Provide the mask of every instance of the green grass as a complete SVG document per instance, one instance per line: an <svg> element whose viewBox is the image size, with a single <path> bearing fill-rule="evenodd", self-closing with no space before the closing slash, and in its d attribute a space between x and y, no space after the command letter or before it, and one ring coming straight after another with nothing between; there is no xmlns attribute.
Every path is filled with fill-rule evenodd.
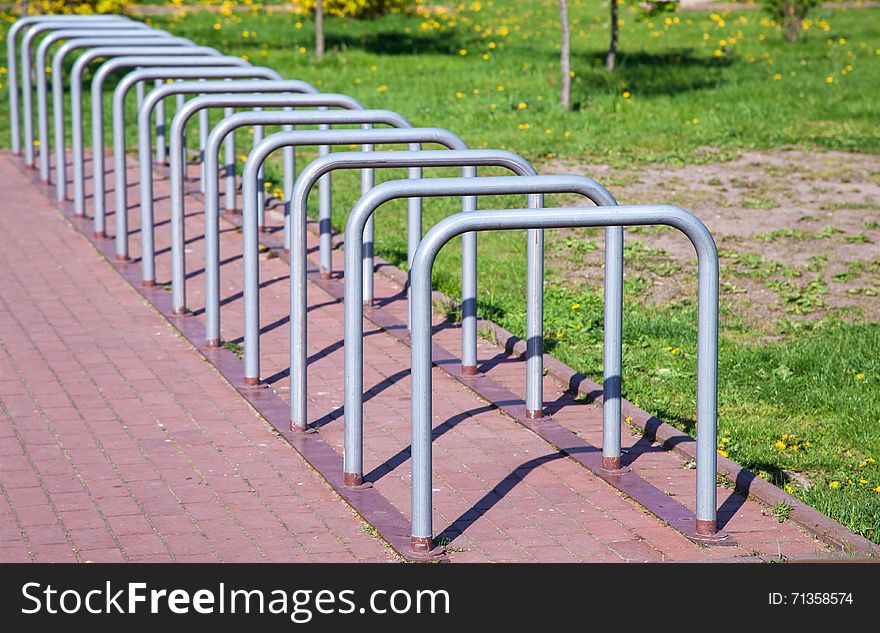
<svg viewBox="0 0 880 633"><path fill-rule="evenodd" d="M449 127L474 147L506 147L540 164L552 157L579 163L599 161L622 167L656 161L677 164L730 159L747 150L786 146L880 152L876 95L880 80L880 9L817 10L803 40L791 45L756 10L720 14L686 12L645 23L624 9L619 69L609 74L600 64L608 35L604 3L571 3L573 29L573 112L558 109L558 30L555 1L520 3L497 0L452 16L390 16L365 23L327 19L328 56L322 61L312 57L313 24L294 15L243 13L231 17L191 11L186 17L154 17L156 25L315 84L322 91L352 94L368 107L398 110L418 126ZM874 541L880 540L880 398L880 325L875 314L846 323L828 311L821 320L804 321L801 312L822 313L826 288L818 263L806 287L775 281L792 314L788 320L755 327L722 302L719 399L719 447L733 458ZM681 296L661 306L645 305L638 294L651 281L633 273L626 278L624 396L679 428L694 431L695 300ZM600 287L577 285L551 269L545 296L547 348L563 361L597 380L602 374L602 296ZM479 311L521 336L524 330L524 241L520 235L481 235ZM377 217L377 253L405 268L405 202L383 206ZM722 281L736 291L736 276L765 279L788 268L756 255L729 252L722 260ZM358 196L358 173L334 174L334 224L340 229ZM442 252L434 271L436 287L453 296L459 295L460 252L455 243ZM630 238L626 255L649 262L660 276L678 272L668 256ZM425 227L460 208L455 200L425 201ZM594 249L594 242L570 240L559 246L574 263ZM0 140L8 144L5 85L0 91ZM519 198L481 200L481 207L523 204ZM803 238L793 231L766 234L766 240ZM280 181L277 163L269 166L270 190ZM403 177L403 170L377 173L377 181ZM831 239L841 230L828 226L813 237ZM773 200L753 199L747 206L772 208ZM304 165L316 152L305 148L297 153ZM601 240L601 232L584 231L584 237Z"/></svg>

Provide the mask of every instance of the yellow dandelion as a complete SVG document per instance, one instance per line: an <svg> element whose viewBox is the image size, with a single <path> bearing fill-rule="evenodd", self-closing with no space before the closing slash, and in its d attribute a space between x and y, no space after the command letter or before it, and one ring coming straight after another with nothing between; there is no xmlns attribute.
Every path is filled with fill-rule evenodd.
<svg viewBox="0 0 880 633"><path fill-rule="evenodd" d="M624 99L628 99L631 97L631 93L627 91L623 91L622 95Z"/></svg>
<svg viewBox="0 0 880 633"><path fill-rule="evenodd" d="M385 93L388 89L388 86L384 84L382 85L381 85L377 88L377 92L381 93Z"/></svg>
<svg viewBox="0 0 880 633"><path fill-rule="evenodd" d="M780 73L776 73L773 77L774 80L778 81L782 79L782 75Z"/></svg>
<svg viewBox="0 0 880 633"><path fill-rule="evenodd" d="M729 454L726 450L720 449L716 452L718 452L718 454L724 457L728 457L729 455Z"/></svg>
<svg viewBox="0 0 880 633"><path fill-rule="evenodd" d="M825 78L825 82L828 84L832 84L834 81L834 80L833 76L830 76L830 75Z"/></svg>
<svg viewBox="0 0 880 633"><path fill-rule="evenodd" d="M466 56L468 53L469 52L465 49L460 49L459 51L459 55L462 56Z"/></svg>
<svg viewBox="0 0 880 633"><path fill-rule="evenodd" d="M854 375L857 380L864 380L865 378L865 374L861 372L860 372Z"/></svg>
<svg viewBox="0 0 880 633"><path fill-rule="evenodd" d="M829 482L829 487L833 489L839 488L840 484L840 482L835 480L836 481L833 481Z"/></svg>
<svg viewBox="0 0 880 633"><path fill-rule="evenodd" d="M527 108L528 107L526 103L524 102L519 102L518 106L517 106L519 110L522 110Z"/></svg>
<svg viewBox="0 0 880 633"><path fill-rule="evenodd" d="M570 309L573 311L577 310L581 308L581 304L579 303L576 303L572 304Z"/></svg>
<svg viewBox="0 0 880 633"><path fill-rule="evenodd" d="M775 447L781 450L785 450L786 446L785 442L781 440L777 440L775 443Z"/></svg>

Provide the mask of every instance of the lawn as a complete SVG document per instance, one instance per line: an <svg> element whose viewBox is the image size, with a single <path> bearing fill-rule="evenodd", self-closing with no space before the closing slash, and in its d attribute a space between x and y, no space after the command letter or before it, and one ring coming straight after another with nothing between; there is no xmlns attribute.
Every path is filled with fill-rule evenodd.
<svg viewBox="0 0 880 633"><path fill-rule="evenodd" d="M497 0L462 4L451 10L423 15L393 15L367 22L327 20L327 58L314 59L312 22L302 16L256 11L217 13L194 10L150 18L157 26L315 84L321 91L351 94L368 107L397 110L418 126L449 127L474 147L509 148L542 166L608 163L625 176L628 170L732 160L748 150L788 147L880 153L880 121L875 100L880 84L880 8L816 10L803 40L791 45L759 11L681 12L644 21L622 9L620 68L609 74L601 57L608 37L605 3L571 2L574 110L566 113L558 109L558 21L555 1L523 3ZM800 292L787 316L758 322L743 315L729 296L722 297L719 412L719 450L874 541L880 541L880 299L859 310L827 310L820 301L821 287L804 284L811 271L766 258L751 261L732 251L722 261L722 283L758 276L785 301L785 293ZM682 293L658 305L643 298L640 274L628 277L624 327L624 396L677 427L694 432L695 301ZM602 374L601 286L576 284L565 268L549 266L545 301L547 345L558 358L598 380ZM524 241L495 234L480 236L480 311L519 335L524 331ZM405 267L405 205L390 204L377 217L377 253ZM339 230L358 193L358 174L334 175L334 223ZM459 294L459 257L454 245L443 252L434 271L437 287L453 296ZM876 250L857 264L870 281L865 292L877 292L880 260ZM457 209L456 200L426 202L426 226ZM481 200L481 207L521 204L522 199ZM635 251L631 234L628 258L653 260L651 251ZM865 209L866 227L880 219L876 208ZM279 169L272 165L268 180L279 183ZM376 180L402 177L402 172L388 171ZM304 162L315 154L304 149L297 154ZM551 235L549 248L560 248Z"/></svg>

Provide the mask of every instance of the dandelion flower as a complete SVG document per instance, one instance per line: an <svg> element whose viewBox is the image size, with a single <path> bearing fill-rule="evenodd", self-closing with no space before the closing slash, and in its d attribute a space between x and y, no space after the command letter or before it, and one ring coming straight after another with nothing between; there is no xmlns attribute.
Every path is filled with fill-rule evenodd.
<svg viewBox="0 0 880 633"><path fill-rule="evenodd" d="M854 375L857 380L864 380L865 378L865 374L861 372L860 372Z"/></svg>
<svg viewBox="0 0 880 633"><path fill-rule="evenodd" d="M836 481L833 481L829 482L829 487L833 489L839 488L840 484L840 482L835 480Z"/></svg>
<svg viewBox="0 0 880 633"><path fill-rule="evenodd" d="M524 102L520 102L518 105L518 109L521 110L525 109L528 107L526 103Z"/></svg>
<svg viewBox="0 0 880 633"><path fill-rule="evenodd" d="M624 91L622 95L624 99L628 99L631 97L631 93L627 91Z"/></svg>

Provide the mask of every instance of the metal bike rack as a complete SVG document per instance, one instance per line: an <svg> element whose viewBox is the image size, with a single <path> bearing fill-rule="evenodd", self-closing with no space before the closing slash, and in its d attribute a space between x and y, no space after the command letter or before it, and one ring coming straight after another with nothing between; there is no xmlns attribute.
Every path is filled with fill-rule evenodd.
<svg viewBox="0 0 880 633"><path fill-rule="evenodd" d="M21 43L21 54L22 62L21 73L23 100L23 113L25 156L25 164L29 169L35 166L34 140L33 83L33 43L37 36L43 33L68 29L70 25L64 22L53 22L49 21L33 26L24 36ZM109 33L116 28L113 23L84 21L82 25L99 30L103 29ZM152 30L148 25L134 21L125 23L130 28L135 28L147 33Z"/></svg>
<svg viewBox="0 0 880 633"><path fill-rule="evenodd" d="M104 62L95 73L91 87L91 105L93 145L92 149L94 198L93 203L96 235L103 235L105 230L104 187L104 140L103 117L103 85L109 75L118 69L138 67L149 68L167 68L166 77L172 78L176 76L189 77L193 71L201 67L232 67L249 66L248 62L239 58L206 55L189 57L153 55L138 55L117 57ZM117 213L116 223L117 231L116 242L118 260L127 260L127 213Z"/></svg>
<svg viewBox="0 0 880 633"><path fill-rule="evenodd" d="M164 47L196 46L193 42L185 38L175 37L160 38L154 37L136 37L122 38L115 35L102 38L78 38L69 40L60 46L53 57L52 66L52 104L54 124L56 165L56 200L62 201L67 199L66 161L63 74L64 62L68 55L77 50L113 45L122 47L135 46Z"/></svg>
<svg viewBox="0 0 880 633"><path fill-rule="evenodd" d="M445 178L389 181L378 185L360 199L349 216L345 232L345 403L344 478L346 485L357 486L363 483L362 445L363 429L363 307L357 300L360 295L362 279L358 272L365 225L380 206L391 200L410 197L473 196L530 194L529 206L536 209L543 205L541 194L573 193L581 195L600 205L614 206L617 202L602 185L585 176L545 176L527 175L513 177ZM536 228L528 231L527 242L526 409L529 419L543 416L543 232ZM603 415L603 427L608 426L608 434L620 435L619 380L607 380L609 408ZM620 331L606 337L606 346L620 346ZM619 469L620 450L619 441L610 447ZM608 368L619 377L619 365ZM622 286L622 276L609 282ZM411 322L415 322L415 307L412 303ZM620 354L606 356L612 363ZM611 322L620 323L619 317Z"/></svg>
<svg viewBox="0 0 880 633"><path fill-rule="evenodd" d="M84 29L66 29L50 33L38 44L36 56L37 128L39 143L39 162L41 181L49 183L50 157L50 143L48 105L47 54L52 45L63 40L76 41L84 38L89 41L97 41L99 46L103 43L115 41L132 45L132 40L149 44L155 41L173 41L174 39L170 33L151 29L124 27L103 27ZM95 36L103 33L105 37L95 40Z"/></svg>
<svg viewBox="0 0 880 633"><path fill-rule="evenodd" d="M125 99L132 85L140 85L144 80L189 79L226 79L264 77L274 79L281 76L275 71L265 67L239 66L203 67L198 65L193 68L160 66L151 68L140 68L129 73L115 86L112 101L112 127L114 167L114 201L117 220L117 255L124 254L127 258L128 250L127 218L124 232L120 232L123 227L119 221L121 209L128 210L127 187L125 122ZM149 117L153 104L170 94L184 95L197 93L211 84L206 81L179 82L156 89L160 94L153 100L150 108L141 107L138 113L146 111L147 137L149 137ZM147 168L147 181L140 181L141 189L147 187L150 191L150 201L152 205L152 163L149 150L146 155L146 161L141 164ZM221 81L214 84L224 84L227 90L231 82ZM186 89L177 89L182 83L188 84Z"/></svg>
<svg viewBox="0 0 880 633"><path fill-rule="evenodd" d="M206 281L206 342L208 346L218 346L220 341L219 260L219 194L216 181L218 177L217 156L220 144L227 135L239 127L247 125L255 118L262 120L265 115L272 116L275 123L319 124L322 128L330 126L325 121L338 123L338 117L330 113L240 113L225 119L216 126L209 137L206 153L206 171L207 177L205 201ZM321 94L325 107L336 107L349 108L365 112L357 101L345 95ZM400 114L384 111L373 111L366 116L377 116L376 122L392 125L410 125ZM173 250L173 257L178 263L178 276L185 280L183 261L174 251L182 251L182 245ZM180 281L181 293L173 301L180 311L185 304L185 286ZM285 151L300 145L318 145L319 149L324 146L316 142L305 142L298 133L296 143L284 147ZM322 216L324 205L329 209L330 197L329 193L322 197ZM288 212L285 218L285 233L289 236L290 216ZM365 175L362 180L371 182L372 176ZM321 187L329 187L329 180L321 183ZM260 224L258 210L256 224ZM370 144L365 144L364 148L372 148ZM285 177L285 188L289 182ZM324 129L316 133L326 133ZM292 190L292 185L285 194ZM258 185L254 188L259 191ZM297 100L302 103L302 98Z"/></svg>
<svg viewBox="0 0 880 633"><path fill-rule="evenodd" d="M48 16L29 16L23 17L14 22L7 33L7 56L10 108L10 127L12 152L19 155L22 153L21 142L18 73L18 53L17 46L18 36L22 29L35 27L49 23L58 23L57 28L69 28L73 26L107 22L130 23L135 22L124 16L90 16L82 15ZM22 67L23 78L31 76L30 69L30 44L27 46L27 71ZM32 98L28 90L28 99Z"/></svg>
<svg viewBox="0 0 880 633"><path fill-rule="evenodd" d="M74 201L74 214L81 217L85 214L84 132L83 115L83 74L90 63L101 58L113 59L135 55L142 56L174 54L178 56L221 56L219 52L211 48L192 46L181 46L177 48L151 46L103 46L87 50L76 59L70 74L71 132L73 167ZM103 218L100 236L104 235Z"/></svg>
<svg viewBox="0 0 880 633"><path fill-rule="evenodd" d="M295 237L292 241L290 265L291 303L291 429L307 430L306 377L307 355L306 290L306 212L308 195L317 180L324 174L339 169L349 169L367 166L378 168L406 167L410 169L410 178L422 178L422 167L464 167L463 172L470 173L478 166L503 166L518 175L537 175L529 162L513 153L501 150L420 150L403 152L342 152L318 158L305 168L295 184L291 202L291 211ZM422 235L421 197L409 197L407 262L409 266ZM463 339L476 338L476 311L474 302L468 302L467 308L463 306ZM361 245L355 253L363 253L360 275L364 279L373 277L372 250ZM529 266L542 260L542 252L536 258L530 250ZM465 195L463 205L464 210L470 209L470 197ZM476 287L464 290L469 295L476 296ZM346 268L345 277L359 274ZM533 205L543 206L537 197L531 200ZM363 292L360 286L353 300Z"/></svg>
<svg viewBox="0 0 880 633"><path fill-rule="evenodd" d="M251 100L258 99L259 95L243 95L234 93L261 91L269 93L277 92L319 94L315 87L305 81L268 79L256 81L187 82L163 85L150 93L139 113L138 127L142 229L142 250L141 255L144 286L153 286L155 281L152 174L150 116L153 105L172 93L198 93L204 95L188 102L183 109L189 112L214 107L221 107L226 103L235 102L236 107L245 98ZM234 196L234 173L235 149L235 138L233 134L226 139L225 151L227 186L227 196ZM205 158L202 165L205 176L205 199L215 198L216 178L212 182L213 189L207 188L208 172L213 169L216 177L218 146L212 153L208 151L209 143L205 140ZM285 182L292 177L295 167L293 151L285 153ZM227 117L233 114L232 107L225 107L224 113ZM250 75L259 76L261 70L258 66ZM237 69L244 73L252 69ZM220 97L211 96L218 93L224 95ZM259 140L255 133L254 144ZM185 169L181 162L180 171Z"/></svg>
<svg viewBox="0 0 880 633"><path fill-rule="evenodd" d="M60 201L67 199L65 129L65 112L63 73L65 60L69 55L77 50L111 46L136 46L159 47L167 50L171 47L195 47L194 43L186 38L147 36L146 31L144 36L121 37L115 34L104 37L80 37L69 39L59 47L52 59L52 105L54 125L54 134L56 169L56 198ZM46 155L48 160L49 150L47 145ZM47 144L50 139L47 134Z"/></svg>
<svg viewBox="0 0 880 633"><path fill-rule="evenodd" d="M697 217L677 207L664 205L639 205L634 206L500 210L459 213L442 220L428 231L417 250L411 273L413 307L412 354L412 518L411 545L414 552L427 555L433 548L431 460L432 439L431 314L431 274L434 261L441 248L454 237L469 231L653 225L668 225L684 233L695 247L698 260L698 304L696 530L695 539L711 542L724 538L717 530L716 512L717 335L718 321L718 261L715 243L707 228Z"/></svg>
<svg viewBox="0 0 880 633"><path fill-rule="evenodd" d="M243 260L245 272L244 285L245 316L244 329L244 355L245 367L244 384L253 386L258 385L260 374L258 228L256 208L258 171L265 159L275 150L288 145L329 145L358 144L435 142L454 149L468 149L462 139L450 131L438 128L410 128L391 130L351 130L282 132L270 136L252 150L246 161L242 178L243 202ZM341 124L357 122L356 113L324 113L329 117L326 121ZM363 169L362 191L368 191L373 185L372 170ZM409 122L401 115L388 111L383 111L403 125L409 126ZM328 185L326 196L329 202L329 174L324 174L320 181L321 186ZM329 216L325 225L329 233Z"/></svg>

